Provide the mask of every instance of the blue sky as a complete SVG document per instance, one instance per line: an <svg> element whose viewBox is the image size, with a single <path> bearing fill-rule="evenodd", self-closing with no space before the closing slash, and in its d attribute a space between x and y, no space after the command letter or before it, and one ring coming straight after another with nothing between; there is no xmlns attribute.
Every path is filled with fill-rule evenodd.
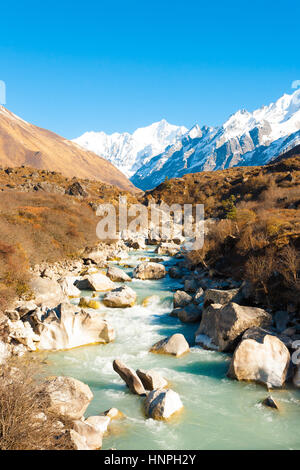
<svg viewBox="0 0 300 470"><path fill-rule="evenodd" d="M299 26L300 2L292 0L212 1L193 0L109 1L29 1L2 2L0 9L0 80L7 82L7 108L30 122L52 130L68 138L74 138L88 130L121 131L130 131L165 117L170 123L192 126L196 121L200 124L218 125L239 108L251 110L275 100L285 92L292 93L291 82L300 78L300 45Z"/></svg>

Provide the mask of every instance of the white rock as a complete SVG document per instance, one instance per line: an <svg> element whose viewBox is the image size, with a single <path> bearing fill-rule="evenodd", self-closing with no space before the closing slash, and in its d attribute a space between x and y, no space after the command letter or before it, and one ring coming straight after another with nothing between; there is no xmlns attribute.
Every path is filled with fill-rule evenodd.
<svg viewBox="0 0 300 470"><path fill-rule="evenodd" d="M179 411L184 407L179 396L177 393L170 389L157 389L150 392L146 398L144 404L145 413L147 417L157 420L165 420L171 417L175 413Z"/></svg>

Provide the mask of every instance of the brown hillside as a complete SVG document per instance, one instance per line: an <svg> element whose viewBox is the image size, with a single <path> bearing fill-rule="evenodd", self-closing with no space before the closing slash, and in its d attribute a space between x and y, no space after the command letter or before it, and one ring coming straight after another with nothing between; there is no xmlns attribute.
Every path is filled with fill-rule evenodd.
<svg viewBox="0 0 300 470"><path fill-rule="evenodd" d="M15 167L23 165L27 165L40 169L53 170L58 171L68 177L87 178L97 180L110 184L115 185L125 190L138 191L127 178L127 177L116 168L108 161L98 156L92 152L86 151L74 143L67 140L54 133L27 123L12 113L2 106L0 106L0 165Z"/></svg>

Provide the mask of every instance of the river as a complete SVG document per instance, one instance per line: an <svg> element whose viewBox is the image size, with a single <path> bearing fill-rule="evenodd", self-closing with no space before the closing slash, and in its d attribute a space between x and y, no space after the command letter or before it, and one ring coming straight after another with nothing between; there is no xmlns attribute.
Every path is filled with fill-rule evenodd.
<svg viewBox="0 0 300 470"><path fill-rule="evenodd" d="M280 411L266 408L259 402L269 394L263 386L229 380L226 375L230 360L230 355L204 350L194 344L194 335L197 325L182 324L178 319L169 316L172 306L173 291L183 286L180 281L167 277L161 280L151 281L134 280L130 285L138 294L137 306L125 309L111 309L103 306L100 311L116 331L116 341L106 345L95 345L83 347L72 350L48 354L46 363L49 373L74 377L88 384L94 393L94 397L87 411L86 416L100 413L111 407L115 407L122 411L127 418L114 422L111 432L103 441L103 449L131 450L136 449L170 450L177 449L300 449L300 391L289 388L282 390L272 391L272 395L280 405ZM124 383L112 368L112 363L117 357L134 369L154 369L167 379L171 388L179 394L184 405L184 411L166 423L144 418L141 397L131 394ZM149 349L157 340L178 332L183 334L192 346L190 353L180 358L149 353ZM133 266L137 264L140 257L150 257L157 256L149 246L146 251L136 251L130 253L129 263ZM141 303L144 298L156 294L160 299L144 308ZM166 265L174 264L175 260L164 256ZM132 268L124 268L127 273L132 272Z"/></svg>

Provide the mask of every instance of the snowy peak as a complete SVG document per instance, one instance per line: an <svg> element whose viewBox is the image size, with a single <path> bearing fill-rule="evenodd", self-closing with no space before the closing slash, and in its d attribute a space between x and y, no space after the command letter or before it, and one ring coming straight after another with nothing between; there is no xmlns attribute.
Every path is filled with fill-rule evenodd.
<svg viewBox="0 0 300 470"><path fill-rule="evenodd" d="M187 128L170 124L164 119L148 126L139 128L131 134L126 132L124 133L114 133L110 135L101 132L87 132L73 141L86 149L92 151L108 160L128 176L134 174L141 166L149 161L154 156L159 154L165 150L168 146L172 145L182 137L187 132Z"/></svg>
<svg viewBox="0 0 300 470"><path fill-rule="evenodd" d="M300 142L300 88L292 94L285 94L275 102L251 112L244 109L235 112L220 128L213 128L194 126L178 141L159 155L151 159L138 169L131 179L134 184L144 190L151 189L159 184L167 177L179 177L187 173L209 170L216 170L240 165L258 165L266 163L286 150L291 148Z"/></svg>

